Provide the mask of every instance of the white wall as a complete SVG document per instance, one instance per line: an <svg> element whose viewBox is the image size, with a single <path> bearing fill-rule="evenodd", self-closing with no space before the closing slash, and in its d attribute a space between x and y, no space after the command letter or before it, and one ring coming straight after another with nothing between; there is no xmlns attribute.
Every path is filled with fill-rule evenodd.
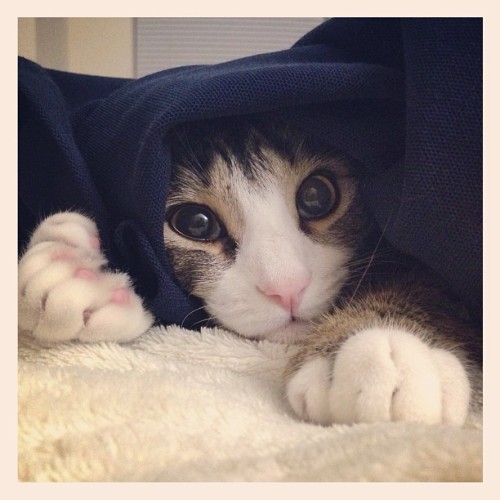
<svg viewBox="0 0 500 500"><path fill-rule="evenodd" d="M134 77L134 30L132 18L19 18L19 54L35 61L45 67L79 73L118 77Z"/></svg>
<svg viewBox="0 0 500 500"><path fill-rule="evenodd" d="M36 60L36 35L35 18L18 18L18 54L32 60Z"/></svg>
<svg viewBox="0 0 500 500"><path fill-rule="evenodd" d="M129 77L134 77L134 51L133 18L74 18L68 20L68 71L108 76Z"/></svg>
<svg viewBox="0 0 500 500"><path fill-rule="evenodd" d="M308 31L322 22L324 18L193 18L20 18L18 26L19 38L19 54L31 59L45 67L78 73L106 76L133 78L171 67L193 64L209 64L254 54L285 49L289 47Z"/></svg>
<svg viewBox="0 0 500 500"><path fill-rule="evenodd" d="M291 46L306 33L324 21L324 18L312 17L253 17L221 18L187 17L173 18L136 18L137 76L142 76L165 69L179 66L217 63L247 56L286 49Z"/></svg>

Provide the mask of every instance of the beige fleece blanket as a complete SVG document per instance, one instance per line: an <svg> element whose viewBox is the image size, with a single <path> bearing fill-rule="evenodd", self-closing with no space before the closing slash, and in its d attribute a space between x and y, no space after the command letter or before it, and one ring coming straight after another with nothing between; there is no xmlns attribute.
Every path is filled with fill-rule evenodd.
<svg viewBox="0 0 500 500"><path fill-rule="evenodd" d="M464 429L414 424L377 424L320 426L302 422L295 418L283 397L280 374L291 348L265 341L257 343L239 338L219 329L205 329L200 333L169 327L155 328L135 341L124 345L108 343L90 345L73 343L44 348L20 334L19 343L19 480L24 481L406 481L482 481L482 433L479 415L474 417Z"/></svg>

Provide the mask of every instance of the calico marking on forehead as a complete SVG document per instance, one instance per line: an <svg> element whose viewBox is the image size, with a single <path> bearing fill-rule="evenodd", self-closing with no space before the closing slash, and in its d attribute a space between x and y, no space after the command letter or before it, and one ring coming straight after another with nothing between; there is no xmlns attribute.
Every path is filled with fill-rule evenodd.
<svg viewBox="0 0 500 500"><path fill-rule="evenodd" d="M293 200L299 183L316 168L327 166L336 178L342 204L331 217L309 223L299 220L300 229L313 238L326 244L334 242L349 247L355 246L359 238L358 232L365 223L366 216L359 198L357 177L360 167L331 146L315 137L285 122L266 115L229 117L184 124L170 133L173 162L176 166L168 201L169 205L187 200L177 198L176 194L182 194L194 201L204 189L217 189L218 197L226 203L230 201L233 179L229 174L237 170L256 187L265 187L273 177L283 184L287 184Z"/></svg>
<svg viewBox="0 0 500 500"><path fill-rule="evenodd" d="M207 187L210 182L209 171L218 156L230 169L239 168L248 180L258 181L263 173L269 169L268 159L264 151L271 150L292 166L296 165L299 155L330 158L340 157L340 153L311 135L305 134L284 122L264 116L254 117L228 117L195 122L184 124L169 132L169 139L174 163L189 168Z"/></svg>

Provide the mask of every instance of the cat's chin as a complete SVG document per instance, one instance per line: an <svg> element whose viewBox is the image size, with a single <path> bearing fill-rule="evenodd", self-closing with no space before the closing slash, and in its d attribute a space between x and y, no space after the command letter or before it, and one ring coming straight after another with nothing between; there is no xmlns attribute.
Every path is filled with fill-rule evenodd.
<svg viewBox="0 0 500 500"><path fill-rule="evenodd" d="M311 330L312 326L310 321L298 320L290 321L281 327L274 329L270 331L261 333L255 336L255 340L266 340L279 343L288 344L294 344L298 342L308 334Z"/></svg>

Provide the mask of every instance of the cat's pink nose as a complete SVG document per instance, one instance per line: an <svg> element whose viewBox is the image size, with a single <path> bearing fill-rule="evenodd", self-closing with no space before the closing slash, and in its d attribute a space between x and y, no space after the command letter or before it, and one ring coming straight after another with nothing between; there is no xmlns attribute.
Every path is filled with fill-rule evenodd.
<svg viewBox="0 0 500 500"><path fill-rule="evenodd" d="M311 280L310 272L295 278L274 283L267 283L258 285L258 289L272 301L293 315L296 311L302 299L303 295Z"/></svg>

